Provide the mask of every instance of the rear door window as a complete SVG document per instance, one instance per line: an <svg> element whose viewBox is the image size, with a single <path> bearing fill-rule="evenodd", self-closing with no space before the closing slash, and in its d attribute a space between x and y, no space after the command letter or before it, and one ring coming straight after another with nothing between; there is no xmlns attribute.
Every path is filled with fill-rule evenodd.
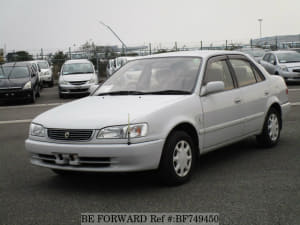
<svg viewBox="0 0 300 225"><path fill-rule="evenodd" d="M230 59L230 62L232 66L235 73L236 77L239 87L241 87L249 85L256 83L256 78L253 70L250 64L250 63L245 60L239 59Z"/></svg>

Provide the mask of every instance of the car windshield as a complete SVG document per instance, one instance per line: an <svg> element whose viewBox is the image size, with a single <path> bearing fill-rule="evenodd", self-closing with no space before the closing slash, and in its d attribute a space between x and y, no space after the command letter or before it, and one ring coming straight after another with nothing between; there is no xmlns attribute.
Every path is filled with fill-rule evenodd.
<svg viewBox="0 0 300 225"><path fill-rule="evenodd" d="M3 68L2 66L3 72L2 77L0 71L0 78L7 78L9 77L10 79L25 78L30 76L29 71L27 67L25 66L15 66L17 67L9 66L4 66Z"/></svg>
<svg viewBox="0 0 300 225"><path fill-rule="evenodd" d="M93 73L93 67L91 63L73 63L71 64L66 64L63 66L62 73L63 75L76 74Z"/></svg>
<svg viewBox="0 0 300 225"><path fill-rule="evenodd" d="M189 94L193 91L196 81L201 62L201 58L189 57L169 57L167 58L161 58L143 59L131 61L126 64L111 77L99 88L95 91L93 95L113 95L146 94Z"/></svg>
<svg viewBox="0 0 300 225"><path fill-rule="evenodd" d="M261 50L250 50L245 52L253 56L254 57L262 57L264 55L265 51Z"/></svg>
<svg viewBox="0 0 300 225"><path fill-rule="evenodd" d="M39 67L42 69L48 69L49 67L48 63L46 62L38 62Z"/></svg>
<svg viewBox="0 0 300 225"><path fill-rule="evenodd" d="M300 53L296 52L290 52L286 53L277 53L277 56L280 63L287 63L300 62Z"/></svg>

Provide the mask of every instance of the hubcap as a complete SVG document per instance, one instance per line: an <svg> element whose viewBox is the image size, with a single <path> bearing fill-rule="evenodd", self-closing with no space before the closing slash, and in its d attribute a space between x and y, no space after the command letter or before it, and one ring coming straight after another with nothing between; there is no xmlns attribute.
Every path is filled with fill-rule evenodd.
<svg viewBox="0 0 300 225"><path fill-rule="evenodd" d="M272 114L269 116L268 123L268 134L270 138L273 142L276 141L279 135L279 124L278 119L276 114Z"/></svg>
<svg viewBox="0 0 300 225"><path fill-rule="evenodd" d="M187 141L181 140L176 145L173 154L173 163L174 169L177 175L181 177L182 177L186 176L189 172L191 168L192 156L192 151L190 145Z"/></svg>

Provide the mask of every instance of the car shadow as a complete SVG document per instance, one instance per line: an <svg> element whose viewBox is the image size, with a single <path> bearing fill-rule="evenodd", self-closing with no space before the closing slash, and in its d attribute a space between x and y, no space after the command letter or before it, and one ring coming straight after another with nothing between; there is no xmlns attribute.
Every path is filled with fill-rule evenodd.
<svg viewBox="0 0 300 225"><path fill-rule="evenodd" d="M26 100L14 100L4 101L0 101L0 106L17 106L24 105L28 105L32 104L30 101L25 99Z"/></svg>
<svg viewBox="0 0 300 225"><path fill-rule="evenodd" d="M59 175L52 173L52 177L49 171L50 178L44 179L40 185L48 188L67 191L66 190L82 192L117 192L123 192L126 190L149 190L166 188L170 188L170 187L163 185L158 178L158 172L156 171L137 172L125 173L77 173L65 175ZM244 158L263 150L256 145L255 138L249 138L235 144L227 146L201 156L195 168L194 175L189 183L192 183L195 177L201 177L201 173L205 173L211 168L216 167L222 169L224 164L232 162L240 158Z"/></svg>

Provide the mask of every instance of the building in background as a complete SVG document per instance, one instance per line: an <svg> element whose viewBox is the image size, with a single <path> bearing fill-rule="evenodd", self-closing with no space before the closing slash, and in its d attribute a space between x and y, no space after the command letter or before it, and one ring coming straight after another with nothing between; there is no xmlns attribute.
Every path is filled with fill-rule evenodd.
<svg viewBox="0 0 300 225"><path fill-rule="evenodd" d="M289 49L300 48L300 34L295 34L297 35L282 35L266 37L261 38L252 40L252 44L255 46L259 46L267 48L284 49Z"/></svg>

